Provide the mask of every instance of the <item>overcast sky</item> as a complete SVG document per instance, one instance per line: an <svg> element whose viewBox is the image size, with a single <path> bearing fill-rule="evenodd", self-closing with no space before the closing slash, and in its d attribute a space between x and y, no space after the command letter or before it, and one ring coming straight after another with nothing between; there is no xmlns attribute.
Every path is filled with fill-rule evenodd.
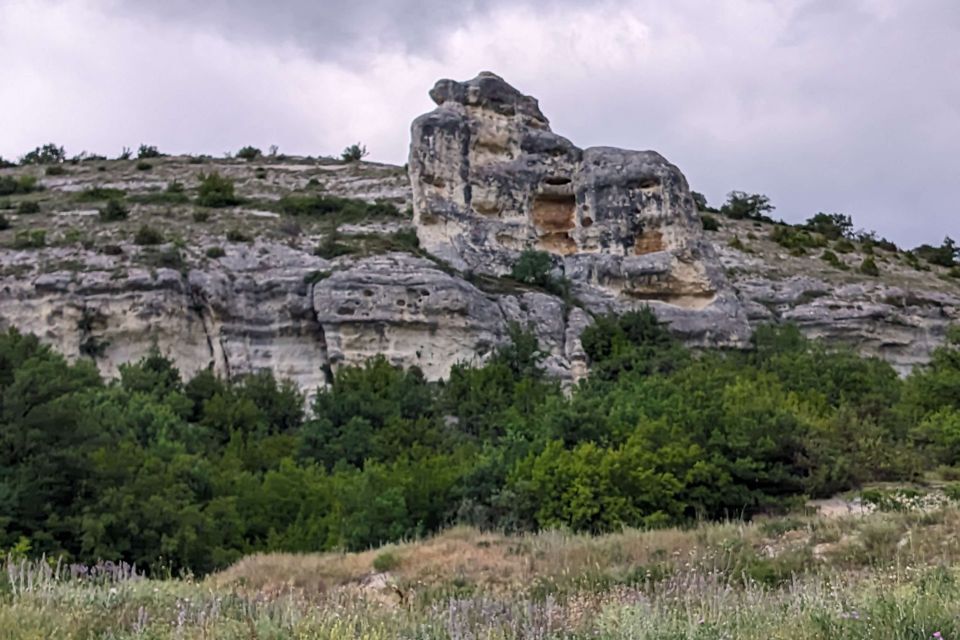
<svg viewBox="0 0 960 640"><path fill-rule="evenodd" d="M608 145L660 151L685 172L692 186L717 204L731 188L768 194L778 209L774 215L796 222L820 211L849 213L857 223L908 246L960 235L960 0L670 0L551 1L345 0L0 0L0 155L11 159L44 142L55 141L72 154L85 150L112 156L143 141L164 151L221 154L248 144L295 154L335 155L353 141L365 142L374 161L405 162L411 119L433 107L426 93L437 78L468 79L483 69L493 71L538 99L553 128L580 146Z"/></svg>

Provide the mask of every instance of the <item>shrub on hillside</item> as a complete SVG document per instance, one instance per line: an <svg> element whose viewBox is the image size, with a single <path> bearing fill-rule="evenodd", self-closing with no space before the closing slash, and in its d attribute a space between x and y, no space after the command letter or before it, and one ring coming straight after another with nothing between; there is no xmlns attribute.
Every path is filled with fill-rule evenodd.
<svg viewBox="0 0 960 640"><path fill-rule="evenodd" d="M126 220L129 215L129 211L120 199L114 198L107 201L106 205L98 210L99 217L102 222L112 222Z"/></svg>
<svg viewBox="0 0 960 640"><path fill-rule="evenodd" d="M24 155L20 160L20 164L25 165L59 164L66 160L66 154L64 148L56 145L52 143L48 143L33 150Z"/></svg>
<svg viewBox="0 0 960 640"><path fill-rule="evenodd" d="M371 204L362 200L332 196L312 195L292 195L283 196L279 202L279 208L282 213L294 216L321 216L333 220L337 223L355 223L374 218L397 218L401 216L400 212L394 204L387 202L378 202Z"/></svg>
<svg viewBox="0 0 960 640"><path fill-rule="evenodd" d="M135 234L133 239L135 244L143 246L156 245L162 244L165 241L161 232L147 225L141 225Z"/></svg>
<svg viewBox="0 0 960 640"><path fill-rule="evenodd" d="M247 234L238 228L234 228L227 231L226 235L226 239L228 242L241 243L247 243L252 242L252 238Z"/></svg>
<svg viewBox="0 0 960 640"><path fill-rule="evenodd" d="M712 232L719 231L720 228L720 224L716 217L708 214L702 214L700 215L702 226L705 231Z"/></svg>
<svg viewBox="0 0 960 640"><path fill-rule="evenodd" d="M875 260L872 256L869 256L864 259L859 268L860 273L873 277L879 276L880 272Z"/></svg>
<svg viewBox="0 0 960 640"><path fill-rule="evenodd" d="M251 146L242 147L236 154L236 157L248 161L252 161L262 156L262 151L258 148Z"/></svg>
<svg viewBox="0 0 960 640"><path fill-rule="evenodd" d="M17 195L28 194L33 192L42 190L42 186L38 184L37 178L30 175L22 175L18 177L10 176L0 176L0 196Z"/></svg>
<svg viewBox="0 0 960 640"><path fill-rule="evenodd" d="M960 247L957 246L954 240L947 236L939 247L924 244L914 249L914 253L920 258L930 263L935 265L949 268L955 266L960 255Z"/></svg>
<svg viewBox="0 0 960 640"><path fill-rule="evenodd" d="M806 229L785 224L781 224L774 227L771 233L770 237L774 242L786 248L801 254L808 249L818 248L826 246L826 239L820 234Z"/></svg>
<svg viewBox="0 0 960 640"><path fill-rule="evenodd" d="M39 203L35 201L21 201L17 209L17 213L27 215L39 213L41 210Z"/></svg>
<svg viewBox="0 0 960 640"><path fill-rule="evenodd" d="M157 146L142 144L138 148L137 157L139 160L159 158L163 156L163 154L159 152Z"/></svg>
<svg viewBox="0 0 960 640"><path fill-rule="evenodd" d="M26 230L18 231L15 236L13 246L16 249L34 249L46 247L46 231L42 229L34 229L32 230Z"/></svg>
<svg viewBox="0 0 960 640"><path fill-rule="evenodd" d="M768 222L774 221L765 214L775 209L767 196L760 194L750 194L740 191L733 191L728 194L727 202L722 205L719 212L723 215L732 219L745 219Z"/></svg>
<svg viewBox="0 0 960 640"><path fill-rule="evenodd" d="M345 148L341 155L341 160L344 162L358 162L368 155L368 152L365 146L358 143L356 143Z"/></svg>
<svg viewBox="0 0 960 640"><path fill-rule="evenodd" d="M219 208L238 205L243 201L236 194L233 180L222 176L216 171L209 174L201 174L198 192L197 203L204 207Z"/></svg>
<svg viewBox="0 0 960 640"><path fill-rule="evenodd" d="M829 264L835 268L842 270L847 270L848 268L846 264L842 261L841 261L837 255L828 249L824 251L821 255L821 259Z"/></svg>
<svg viewBox="0 0 960 640"><path fill-rule="evenodd" d="M853 223L850 216L838 213L828 214L821 212L807 220L803 227L807 230L818 234L831 241L847 238L852 234L853 228Z"/></svg>

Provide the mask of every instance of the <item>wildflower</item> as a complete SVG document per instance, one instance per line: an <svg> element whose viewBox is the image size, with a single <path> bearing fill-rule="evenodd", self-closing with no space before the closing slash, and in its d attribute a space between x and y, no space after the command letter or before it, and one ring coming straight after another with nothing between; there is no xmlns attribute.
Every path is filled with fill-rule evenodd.
<svg viewBox="0 0 960 640"><path fill-rule="evenodd" d="M937 640L942 640L942 636L941 632L937 631L935 632L934 632L932 637Z"/></svg>

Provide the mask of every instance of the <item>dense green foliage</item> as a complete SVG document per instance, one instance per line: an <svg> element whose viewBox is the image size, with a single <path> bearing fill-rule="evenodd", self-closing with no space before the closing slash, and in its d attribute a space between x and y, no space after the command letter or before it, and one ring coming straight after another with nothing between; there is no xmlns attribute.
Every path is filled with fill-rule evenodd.
<svg viewBox="0 0 960 640"><path fill-rule="evenodd" d="M582 335L593 373L568 394L540 368L544 357L535 338L520 329L479 368L457 365L445 383L428 383L417 369L400 370L379 357L359 367L341 367L308 409L296 388L263 372L228 384L206 370L186 382L168 360L156 354L122 368L119 380L104 383L89 360L69 364L30 335L0 334L0 549L28 543L33 552L62 553L81 560L107 559L208 571L256 550L354 549L430 532L456 522L514 531L560 526L588 532L781 511L808 496L824 496L874 480L913 479L926 466L960 464L960 334L937 352L931 364L902 381L887 363L808 341L792 327L758 329L752 351L693 353L677 342L645 311L600 318Z"/></svg>

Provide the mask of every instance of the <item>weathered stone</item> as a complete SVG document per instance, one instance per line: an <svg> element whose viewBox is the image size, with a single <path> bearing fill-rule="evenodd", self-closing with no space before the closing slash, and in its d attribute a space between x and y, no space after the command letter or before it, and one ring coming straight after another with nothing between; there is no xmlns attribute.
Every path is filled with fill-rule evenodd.
<svg viewBox="0 0 960 640"><path fill-rule="evenodd" d="M535 99L522 94L493 73L484 73L465 83L442 79L430 94L439 107L413 122L409 167L413 190L414 215L421 247L461 269L497 275L507 274L523 249L537 249L555 255L558 266L581 294L614 311L649 304L678 331L701 344L742 344L748 332L746 317L726 281L711 247L703 240L701 225L683 173L656 152L597 147L582 150L551 130Z"/></svg>

